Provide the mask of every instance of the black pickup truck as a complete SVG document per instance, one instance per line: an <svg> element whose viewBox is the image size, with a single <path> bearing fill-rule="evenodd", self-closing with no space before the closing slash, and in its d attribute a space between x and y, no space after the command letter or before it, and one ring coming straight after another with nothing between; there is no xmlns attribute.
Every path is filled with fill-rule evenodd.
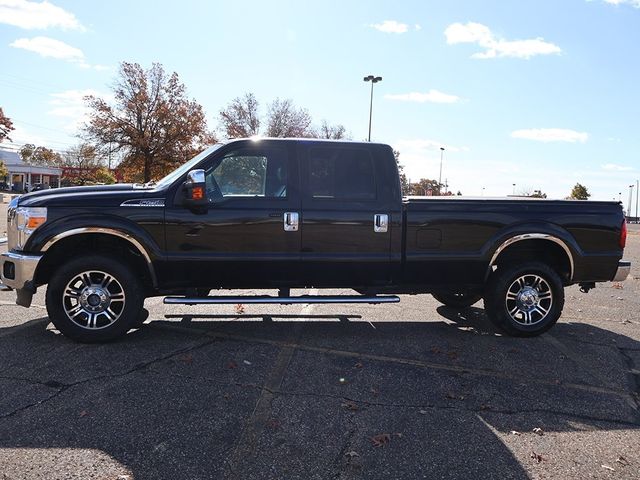
<svg viewBox="0 0 640 480"><path fill-rule="evenodd" d="M397 294L430 293L445 305L462 309L483 298L485 311L493 323L510 335L535 336L551 328L562 313L565 286L579 284L585 292L599 282L624 280L630 271L630 263L621 261L627 234L621 205L615 202L447 197L403 197L393 150L384 144L283 139L245 139L214 145L156 183L54 189L24 195L11 201L8 212L8 251L2 255L1 284L17 291L17 304L28 307L37 288L48 283L46 303L50 319L64 335L83 342L109 341L140 325L149 313L142 307L145 297L164 295L164 303L199 304L224 303L382 303L399 301ZM213 289L277 288L278 296L238 296L210 295ZM316 295L290 296L290 288L352 288L357 294L345 296Z"/></svg>

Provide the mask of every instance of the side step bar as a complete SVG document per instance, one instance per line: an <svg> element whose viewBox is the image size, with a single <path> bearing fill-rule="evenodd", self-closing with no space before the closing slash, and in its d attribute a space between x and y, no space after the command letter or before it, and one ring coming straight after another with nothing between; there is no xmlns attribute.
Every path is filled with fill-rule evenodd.
<svg viewBox="0 0 640 480"><path fill-rule="evenodd" d="M205 304L335 304L344 303L367 304L398 303L401 299L397 296L363 296L359 295L331 296L309 295L303 295L294 297L260 296L219 296L197 297L184 297L170 296L164 298L164 304L200 305Z"/></svg>

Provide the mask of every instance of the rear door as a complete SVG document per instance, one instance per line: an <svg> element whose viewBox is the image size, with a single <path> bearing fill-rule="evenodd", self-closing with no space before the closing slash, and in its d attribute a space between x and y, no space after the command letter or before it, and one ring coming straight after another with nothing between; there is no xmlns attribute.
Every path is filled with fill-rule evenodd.
<svg viewBox="0 0 640 480"><path fill-rule="evenodd" d="M307 286L343 286L353 287L388 283L391 272L391 237L390 212L383 209L380 172L370 148L358 144L326 143L301 143L299 154L302 180L301 257L301 276Z"/></svg>

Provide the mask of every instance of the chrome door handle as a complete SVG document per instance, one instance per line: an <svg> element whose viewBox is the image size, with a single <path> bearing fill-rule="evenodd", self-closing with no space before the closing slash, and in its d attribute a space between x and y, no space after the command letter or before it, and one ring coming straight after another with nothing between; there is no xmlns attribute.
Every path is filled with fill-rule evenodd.
<svg viewBox="0 0 640 480"><path fill-rule="evenodd" d="M296 212L285 212L283 216L284 224L284 231L298 231L299 225L299 214Z"/></svg>
<svg viewBox="0 0 640 480"><path fill-rule="evenodd" d="M387 214L374 214L374 232L379 233L384 233L388 231L388 226L389 222Z"/></svg>

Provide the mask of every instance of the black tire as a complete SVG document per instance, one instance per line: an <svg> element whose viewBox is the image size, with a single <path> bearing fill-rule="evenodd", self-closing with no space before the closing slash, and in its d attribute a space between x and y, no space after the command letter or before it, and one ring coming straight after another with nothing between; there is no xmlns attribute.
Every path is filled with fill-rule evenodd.
<svg viewBox="0 0 640 480"><path fill-rule="evenodd" d="M492 273L486 288L484 299L485 311L490 321L498 328L511 336L530 337L539 335L550 329L557 321L561 315L564 304L564 288L560 276L549 266L540 262L528 262L518 265L508 265L500 268Z"/></svg>
<svg viewBox="0 0 640 480"><path fill-rule="evenodd" d="M449 307L461 309L469 307L483 298L482 294L471 292L464 292L460 293L448 292L444 293L440 292L441 293L432 293L432 296L439 302Z"/></svg>
<svg viewBox="0 0 640 480"><path fill-rule="evenodd" d="M50 319L59 331L69 338L82 343L96 343L112 341L125 335L137 322L141 315L144 301L144 295L139 278L121 261L101 255L89 255L77 258L68 262L52 275L46 294L46 306Z"/></svg>

